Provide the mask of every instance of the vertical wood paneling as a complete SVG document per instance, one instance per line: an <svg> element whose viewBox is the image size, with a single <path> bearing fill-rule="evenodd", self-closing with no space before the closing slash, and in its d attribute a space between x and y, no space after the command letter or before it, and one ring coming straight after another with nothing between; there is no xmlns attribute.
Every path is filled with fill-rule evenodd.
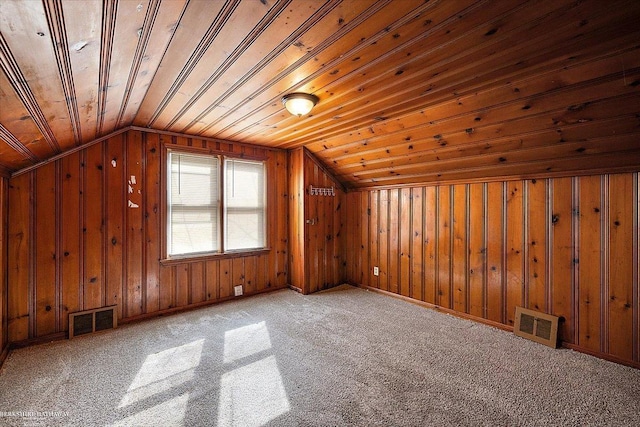
<svg viewBox="0 0 640 427"><path fill-rule="evenodd" d="M629 362L636 361L640 355L639 256L640 200L638 174L623 174L432 186L363 191L360 200L371 200L348 206L363 211L360 229L352 232L367 234L369 270L375 265L385 266L385 260L394 259L406 250L404 239L409 238L410 268L398 268L400 288L391 292L404 295L403 284L407 275L410 285L410 297L493 322L512 325L515 307L525 305L535 310L554 314L562 318L560 335L563 341L574 348ZM393 193L399 194L398 240L390 236L394 217L388 214L395 208ZM360 283L357 278L370 273L356 269L351 281ZM402 216L409 196L410 214ZM418 293L416 283L423 283L424 293ZM358 200L350 194L349 200ZM387 289L381 280L381 289Z"/></svg>
<svg viewBox="0 0 640 427"><path fill-rule="evenodd" d="M322 206L321 213L321 217L323 222L322 233L324 240L324 245L321 242L320 245L324 247L323 256L316 268L319 270L325 268L326 274L322 283L322 289L329 287L334 283L337 277L339 268L335 253L335 245L336 241L335 236L339 229L339 222L335 223L335 212L341 196L336 196L332 197L322 197L321 202ZM327 175L320 172L322 177L320 181L323 187L327 188L331 187L331 181Z"/></svg>
<svg viewBox="0 0 640 427"><path fill-rule="evenodd" d="M437 295L436 304L448 308L452 308L451 303L451 299L452 295L451 291L452 283L451 271L452 253L452 246L451 242L452 236L452 219L451 210L452 204L451 197L452 187L448 186L441 186L437 188L438 208L437 212L438 228L438 245L437 254L438 258L437 267L438 271L437 276Z"/></svg>
<svg viewBox="0 0 640 427"><path fill-rule="evenodd" d="M221 299L227 298L233 295L232 272L232 264L230 259L221 259L220 262L219 278L220 282L219 289Z"/></svg>
<svg viewBox="0 0 640 427"><path fill-rule="evenodd" d="M399 209L399 221L398 225L400 244L400 255L399 275L398 279L400 286L400 294L404 296L411 296L413 287L411 282L412 276L410 273L411 253L410 246L411 242L412 228L413 223L411 213L411 188L404 188L400 190Z"/></svg>
<svg viewBox="0 0 640 427"><path fill-rule="evenodd" d="M380 288L379 276L374 275L374 267L378 266L379 268L380 262L379 254L380 247L379 243L380 239L380 228L379 215L380 205L379 201L380 195L380 191L373 191L369 193L369 207L370 211L369 220L369 242L370 246L369 255L370 262L367 274L369 278L370 287Z"/></svg>
<svg viewBox="0 0 640 427"><path fill-rule="evenodd" d="M256 291L263 291L269 288L268 280L269 276L268 259L269 257L265 255L257 255L256 258L255 285Z"/></svg>
<svg viewBox="0 0 640 427"><path fill-rule="evenodd" d="M424 188L411 188L411 232L409 237L410 251L410 263L411 287L410 297L419 300L424 300L424 279L425 273L423 268L424 264L424 246L423 242L424 230Z"/></svg>
<svg viewBox="0 0 640 427"><path fill-rule="evenodd" d="M601 310L602 258L602 235L601 231L602 227L602 178L598 176L580 178L579 199L579 276L579 289L577 298L579 318L577 319L579 327L578 344L582 347L595 351L600 351L601 347L600 325L601 321Z"/></svg>
<svg viewBox="0 0 640 427"><path fill-rule="evenodd" d="M498 322L504 322L504 300L503 296L504 282L503 272L504 236L504 227L503 206L505 197L503 183L488 183L487 196L487 253L487 280L486 305L487 319Z"/></svg>
<svg viewBox="0 0 640 427"><path fill-rule="evenodd" d="M573 249L572 217L573 211L572 178L561 178L552 180L553 184L552 215L551 219L553 240L551 252L553 260L551 279L551 314L564 317L565 321L560 324L560 338L570 343L574 342L573 290L573 270L574 266Z"/></svg>
<svg viewBox="0 0 640 427"><path fill-rule="evenodd" d="M310 197L308 184L314 183L318 186L319 173L317 167L314 163L308 161L306 155L303 162L305 195L304 198L305 223L304 229L305 241L305 282L303 286L305 293L318 291L322 282L324 277L325 269L317 270L317 266L320 265L318 257L320 256L323 249L319 242L322 224L318 209L318 196ZM306 224L306 219L310 219L313 221Z"/></svg>
<svg viewBox="0 0 640 427"><path fill-rule="evenodd" d="M142 132L132 130L128 135L126 170L125 177L127 181L127 200L125 222L126 220L126 279L125 283L126 289L126 304L128 317L143 314L143 288L144 284L143 269L144 254L143 235L143 213L145 209L144 199L142 193L145 176L143 166L143 143L145 143Z"/></svg>
<svg viewBox="0 0 640 427"><path fill-rule="evenodd" d="M231 298L233 284L237 281L243 284L245 294L287 286L288 221L287 152L262 149L133 130L110 138L7 181L12 187L4 197L8 197L7 262L7 310L0 312L7 320L6 331L0 337L10 343L68 330L68 314L89 308L117 304L119 320L188 305ZM268 158L268 240L271 250L263 254L211 260L194 260L163 265L165 182L164 163L164 144L174 144L215 150L219 149ZM335 197L327 205L325 226L334 234L330 241L343 235L341 198ZM344 280L338 255L345 250L340 242L331 241L330 255L336 265L329 277Z"/></svg>
<svg viewBox="0 0 640 427"><path fill-rule="evenodd" d="M56 230L55 225L57 221L55 196L56 176L55 164L51 163L35 170L37 185L35 191L34 211L35 219L35 233L34 238L37 242L35 249L35 314L36 335L44 335L56 332L56 296L58 285L56 278Z"/></svg>
<svg viewBox="0 0 640 427"><path fill-rule="evenodd" d="M399 189L389 190L389 197L388 201L389 205L388 215L388 249L389 253L387 270L388 290L395 293L400 293L399 280L399 261L401 249L400 250L399 209Z"/></svg>
<svg viewBox="0 0 640 427"><path fill-rule="evenodd" d="M429 303L436 304L437 298L436 299L437 290L436 286L437 282L438 242L437 229L437 187L428 187L424 189L424 220L423 227L424 233L423 237L424 241L424 301Z"/></svg>
<svg viewBox="0 0 640 427"><path fill-rule="evenodd" d="M486 317L485 308L485 286L484 281L486 276L485 265L486 254L485 237L485 227L486 217L484 213L485 202L484 197L485 184L471 184L469 187L469 216L467 221L469 228L468 244L469 262L468 270L469 278L469 314L479 317Z"/></svg>
<svg viewBox="0 0 640 427"><path fill-rule="evenodd" d="M244 289L245 281L245 272L244 268L245 258L233 258L231 264L231 284L232 288L231 291L231 295L234 295L233 290L234 286L242 286Z"/></svg>
<svg viewBox="0 0 640 427"><path fill-rule="evenodd" d="M289 187L291 194L289 208L291 225L289 229L292 275L291 284L305 293L315 292L341 283L346 280L345 251L347 239L342 230L343 225L347 218L347 211L343 207L346 198L343 190L306 149L297 149L289 153ZM334 188L335 197L324 194L310 194L309 186L316 188Z"/></svg>
<svg viewBox="0 0 640 427"><path fill-rule="evenodd" d="M452 273L451 284L453 305L453 309L460 312L468 312L467 299L467 288L468 284L467 263L468 246L467 237L467 185L455 185L453 188L453 196L452 238L453 242L452 247Z"/></svg>
<svg viewBox="0 0 640 427"><path fill-rule="evenodd" d="M176 303L176 307L183 307L188 306L191 302L190 270L190 264L181 264L174 266L175 276Z"/></svg>
<svg viewBox="0 0 640 427"><path fill-rule="evenodd" d="M7 307L8 297L7 268L8 264L7 255L7 237L8 215L8 179L0 176L0 365L3 361L3 358L7 353L9 341Z"/></svg>
<svg viewBox="0 0 640 427"><path fill-rule="evenodd" d="M389 279L388 275L389 263L389 220L389 190L381 190L379 193L379 209L378 213L379 231L379 247L378 251L379 255L378 261L379 269L379 288L388 291L389 289Z"/></svg>
<svg viewBox="0 0 640 427"><path fill-rule="evenodd" d="M205 273L205 284L207 295L207 300L217 300L220 298L219 277L219 268L220 262L217 260L211 260L206 262Z"/></svg>
<svg viewBox="0 0 640 427"><path fill-rule="evenodd" d="M289 235L289 246L290 284L302 290L305 282L305 234L304 232L306 219L304 209L304 172L303 168L304 160L304 153L302 149L294 150L289 153L289 201L288 205L290 222Z"/></svg>
<svg viewBox="0 0 640 427"><path fill-rule="evenodd" d="M528 308L535 310L546 312L547 310L546 278L547 228L547 202L546 198L547 190L545 180L532 180L526 182L528 192L528 200L527 213L528 217L527 226L527 237L528 254L527 261L528 287L527 291Z"/></svg>
<svg viewBox="0 0 640 427"><path fill-rule="evenodd" d="M357 282L367 286L371 286L370 266L369 262L372 260L370 254L370 249L371 223L369 222L371 211L370 203L371 193L357 193L363 195L360 199L359 211L360 239L359 251L361 262L361 269L359 275L352 277L359 277L362 279ZM349 205L343 207L348 211L353 208ZM347 230L347 234L353 233L353 230Z"/></svg>
<svg viewBox="0 0 640 427"><path fill-rule="evenodd" d="M366 198L367 194L360 192L353 192L345 194L345 203L341 208L346 210L347 217L352 219L347 223L345 231L343 230L346 239L351 239L351 246L347 245L347 251L344 255L347 269L351 268L351 274L345 271L347 277L359 277L359 282L364 283L364 275L359 273L367 270L363 266L363 262L365 258L362 248L363 244L363 234L368 233L368 228L361 225L363 211L365 214L367 207L363 207L363 203L362 199ZM355 262L349 262L347 254L353 253L355 257ZM349 206L353 206L356 208L348 209Z"/></svg>
<svg viewBox="0 0 640 427"><path fill-rule="evenodd" d="M628 173L623 175L611 175L610 180L609 205L609 231L610 241L608 315L610 332L608 345L610 353L626 360L631 360L633 356L633 286L633 268L634 261L632 257L633 251L634 236L633 204L634 200L633 191L633 175Z"/></svg>
<svg viewBox="0 0 640 427"><path fill-rule="evenodd" d="M515 307L524 305L524 238L523 234L525 229L523 221L523 192L522 181L508 182L507 189L507 236L506 240L507 246L506 308L506 314L507 324L514 325Z"/></svg>
<svg viewBox="0 0 640 427"><path fill-rule="evenodd" d="M266 270L263 284L266 289L276 285L279 260L282 240L289 241L289 231L285 227L283 235L271 233L267 233L267 246L272 249L265 257L265 266ZM283 196L278 185L277 173L284 173L284 184L288 184L288 171L285 163L284 170L279 164L279 159L273 153L269 153L266 168L267 178L266 182L267 194L272 194L277 201ZM273 218L276 230L278 230L282 221L282 217L287 220L290 208L287 206L287 211L283 212L276 211L277 203L268 203L267 208L267 218ZM288 190L284 190L285 198ZM288 200L285 201L288 205Z"/></svg>
<svg viewBox="0 0 640 427"><path fill-rule="evenodd" d="M10 180L9 190L8 261L8 298L7 309L9 342L19 341L29 338L29 318L32 313L29 302L31 285L29 273L30 263L30 244L32 240L30 224L31 182L31 173L16 177Z"/></svg>
<svg viewBox="0 0 640 427"><path fill-rule="evenodd" d="M118 312L119 318L123 318L122 295L124 270L123 265L124 221L124 213L127 197L127 187L125 179L125 165L124 140L122 136L111 138L106 144L105 175L105 184L109 189L106 196L106 287L106 296L105 301L106 305L118 305Z"/></svg>
<svg viewBox="0 0 640 427"><path fill-rule="evenodd" d="M146 290L146 298L144 298L144 312L157 312L160 308L160 282L159 261L162 257L161 252L161 235L162 231L160 219L161 201L161 150L159 134L148 134L144 148L145 175L142 185L144 213L144 246L145 250L144 278L144 286Z"/></svg>
<svg viewBox="0 0 640 427"><path fill-rule="evenodd" d="M191 304L198 303L202 302L206 300L206 291L204 277L204 262L197 262L195 263L191 263L190 266L189 282L191 298L189 302Z"/></svg>
<svg viewBox="0 0 640 427"><path fill-rule="evenodd" d="M634 361L640 362L640 173L634 173L634 189L633 194L635 199L634 204L634 230L633 237L634 239L633 248L635 252L633 256L634 272L634 280L633 284L634 296L634 302L633 306L635 311L633 331L634 331L635 349Z"/></svg>
<svg viewBox="0 0 640 427"><path fill-rule="evenodd" d="M254 293L257 291L257 287L256 282L257 282L256 271L257 268L256 263L257 261L255 256L241 258L244 259L244 292L250 293Z"/></svg>
<svg viewBox="0 0 640 427"><path fill-rule="evenodd" d="M84 216L83 237L84 280L83 295L83 310L104 306L103 299L104 270L103 259L103 183L103 165L102 144L97 144L92 146L85 151L83 171L84 175L82 186L84 204L82 208Z"/></svg>
<svg viewBox="0 0 640 427"><path fill-rule="evenodd" d="M347 212L346 226L348 230L354 230L351 232L346 234L346 246L348 251L354 255L354 259L346 265L346 273L348 277L357 277L356 271L360 271L361 262L359 259L360 253L359 248L361 227L359 225L357 217L360 211L360 196L364 193L358 192L353 192L346 195L346 200L348 205L354 207Z"/></svg>
<svg viewBox="0 0 640 427"><path fill-rule="evenodd" d="M634 333L633 335L635 342L635 349L634 360L640 363L640 173L634 173L634 188L633 193L634 199L634 231L633 236L634 240L633 245L634 255L633 253L634 275L633 287L634 299L633 308L635 312L633 329Z"/></svg>
<svg viewBox="0 0 640 427"><path fill-rule="evenodd" d="M60 267L61 271L61 330L68 330L68 314L81 310L82 306L82 286L81 273L82 263L81 259L82 253L82 239L80 215L83 197L80 191L81 173L79 152L61 158L61 182L59 186L62 200L60 216L63 220L57 225L60 229L62 258ZM113 219L122 218L121 211L117 211ZM121 272L121 259L117 263Z"/></svg>
<svg viewBox="0 0 640 427"><path fill-rule="evenodd" d="M288 169L288 160L287 153L283 151L275 153L275 173L272 175L276 181L276 192L270 205L274 207L270 217L275 218L276 228L271 230L270 240L277 242L276 249L276 264L275 276L270 274L269 282L271 282L273 287L285 287L290 283L288 254L289 248L289 236L288 238L289 227L293 222L287 214L287 210L289 198L287 173Z"/></svg>
<svg viewBox="0 0 640 427"><path fill-rule="evenodd" d="M341 190L337 192L338 196L334 206L334 220L335 228L333 237L334 255L334 278L330 286L333 286L345 283L347 280L346 267L347 263L346 240L347 233L346 224L346 219L348 212L346 205L346 193ZM356 258L360 251L356 251Z"/></svg>

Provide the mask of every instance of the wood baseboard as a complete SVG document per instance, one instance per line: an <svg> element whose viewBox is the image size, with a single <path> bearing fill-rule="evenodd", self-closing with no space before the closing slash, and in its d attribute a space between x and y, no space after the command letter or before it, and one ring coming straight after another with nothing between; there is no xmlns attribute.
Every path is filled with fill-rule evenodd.
<svg viewBox="0 0 640 427"><path fill-rule="evenodd" d="M619 358L615 356L609 354L598 352L573 344L565 342L561 342L561 346L564 348L569 349L583 353L602 359L612 362L627 366L638 369L640 369L640 362L631 361L624 359Z"/></svg>
<svg viewBox="0 0 640 427"><path fill-rule="evenodd" d="M9 349L12 350L51 342L66 339L67 337L67 331L49 334L39 337L22 340L9 343Z"/></svg>
<svg viewBox="0 0 640 427"><path fill-rule="evenodd" d="M0 369L1 371L4 362L8 356L9 352L9 345L6 345L0 352Z"/></svg>
<svg viewBox="0 0 640 427"><path fill-rule="evenodd" d="M513 326L508 325L460 312L433 304L408 297L391 292L368 286L351 282L349 284L353 286L365 289L418 305L424 307L465 319L488 325L509 332L513 332ZM573 350L593 356L602 359L630 367L640 369L640 362L631 361L608 354L591 350L574 344L561 341L560 346L564 348Z"/></svg>
<svg viewBox="0 0 640 427"><path fill-rule="evenodd" d="M497 322L463 313L434 304L418 300L391 292L368 286L359 284L349 283L353 286L369 290L373 292L379 293L414 304L440 312L452 315L461 318L478 322L500 329L510 332L513 332L513 328L514 327Z"/></svg>
<svg viewBox="0 0 640 427"><path fill-rule="evenodd" d="M236 300L264 293L285 289L288 287L280 287L268 288L251 294L238 297L232 296L218 300L205 301L187 306L172 308L150 313L143 314L123 319L118 320L118 325L137 322L152 318L176 314L193 310L207 306L214 305L234 300ZM68 331L64 331L43 336L9 343L0 355L0 367L10 350L66 339L68 336Z"/></svg>
<svg viewBox="0 0 640 427"><path fill-rule="evenodd" d="M118 324L124 324L137 322L152 318L176 314L193 310L208 306L220 304L234 300L238 300L249 297L265 293L273 292L279 290L286 289L286 286L277 287L269 288L252 293L236 297L237 296L231 296L215 300L204 301L186 306L179 307L175 307L154 312L134 316L118 320Z"/></svg>
<svg viewBox="0 0 640 427"><path fill-rule="evenodd" d="M288 285L289 288L299 293L303 294L303 290L300 288L293 285Z"/></svg>

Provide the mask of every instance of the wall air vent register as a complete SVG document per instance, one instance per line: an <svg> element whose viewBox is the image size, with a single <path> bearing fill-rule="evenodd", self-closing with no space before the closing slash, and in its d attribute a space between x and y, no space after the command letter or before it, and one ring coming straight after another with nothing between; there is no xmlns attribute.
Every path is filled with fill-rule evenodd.
<svg viewBox="0 0 640 427"><path fill-rule="evenodd" d="M88 334L110 329L115 329L117 326L116 304L115 306L103 307L69 314L69 340L76 336Z"/></svg>
<svg viewBox="0 0 640 427"><path fill-rule="evenodd" d="M516 307L514 330L514 334L551 347L556 349L557 345L557 336L559 317L520 307Z"/></svg>

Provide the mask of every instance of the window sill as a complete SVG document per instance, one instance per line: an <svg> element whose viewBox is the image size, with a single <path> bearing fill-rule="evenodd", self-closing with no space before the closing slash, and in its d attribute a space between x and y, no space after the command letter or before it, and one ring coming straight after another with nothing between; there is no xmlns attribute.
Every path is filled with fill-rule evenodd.
<svg viewBox="0 0 640 427"><path fill-rule="evenodd" d="M161 259L159 263L163 266L168 266L192 263L206 261L211 261L225 259L240 258L267 254L272 250L269 248L263 248L265 249L260 249L244 251L233 251L222 253L217 253L203 254L191 256L187 255Z"/></svg>

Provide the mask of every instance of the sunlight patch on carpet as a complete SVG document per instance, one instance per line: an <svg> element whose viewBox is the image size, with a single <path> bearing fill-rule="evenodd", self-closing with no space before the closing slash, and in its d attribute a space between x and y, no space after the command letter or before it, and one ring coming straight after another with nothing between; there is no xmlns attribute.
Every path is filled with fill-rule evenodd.
<svg viewBox="0 0 640 427"><path fill-rule="evenodd" d="M133 426L150 426L155 425L174 426L183 425L184 417L189 399L189 393L185 393L165 401L159 404L136 413L113 424L114 427Z"/></svg>
<svg viewBox="0 0 640 427"><path fill-rule="evenodd" d="M230 330L225 332L224 347L224 363L228 363L268 350L272 347L268 330L264 321L259 323L253 324Z"/></svg>
<svg viewBox="0 0 640 427"><path fill-rule="evenodd" d="M195 374L195 370L200 363L204 339L200 339L184 345L168 349L148 356L119 404L119 409L168 390L193 379Z"/></svg>
<svg viewBox="0 0 640 427"><path fill-rule="evenodd" d="M218 414L218 425L247 426L260 426L274 419L290 410L290 405L276 360L274 356L270 356L258 361L226 373L222 376Z"/></svg>

